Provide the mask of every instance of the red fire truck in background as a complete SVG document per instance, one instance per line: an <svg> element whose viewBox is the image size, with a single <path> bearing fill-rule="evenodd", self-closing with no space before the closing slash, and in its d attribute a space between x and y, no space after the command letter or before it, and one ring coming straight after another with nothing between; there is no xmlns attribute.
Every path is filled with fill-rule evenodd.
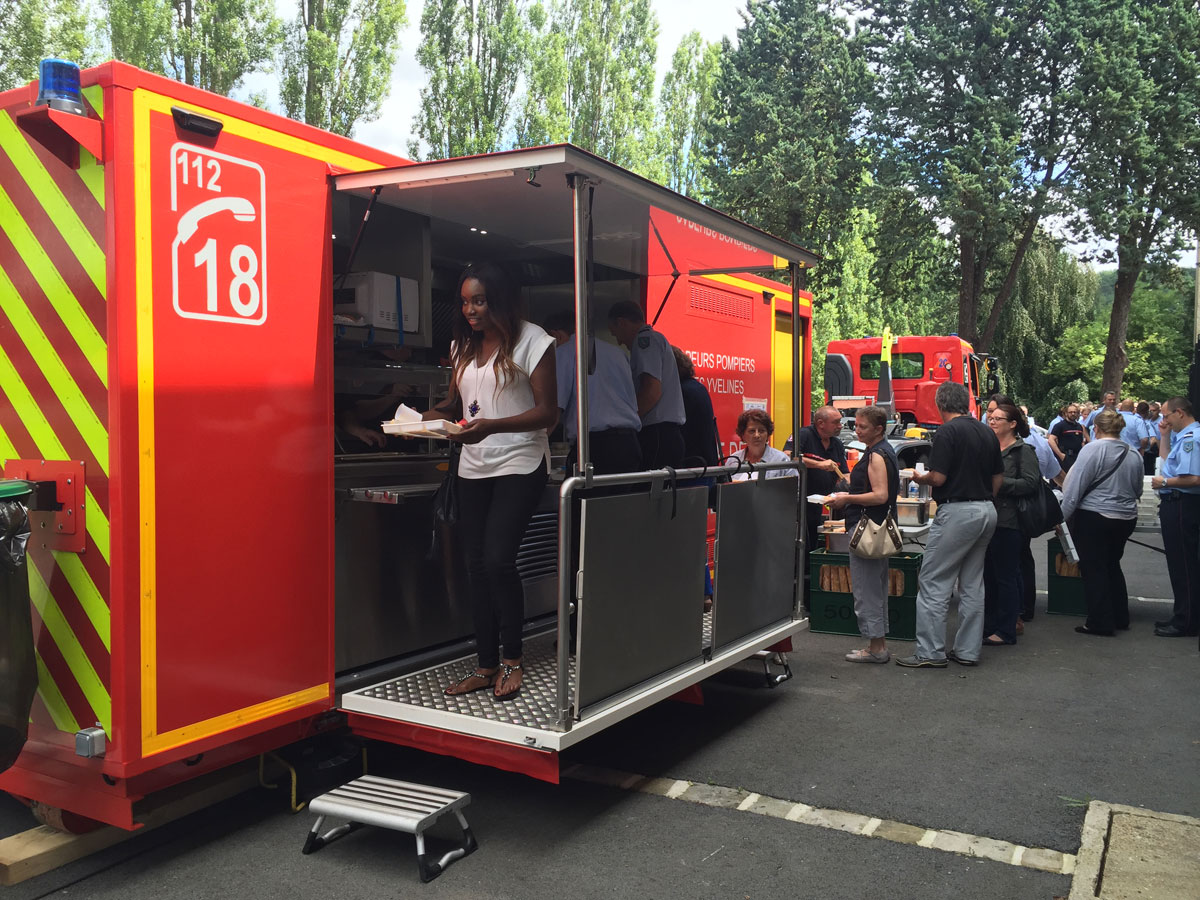
<svg viewBox="0 0 1200 900"><path fill-rule="evenodd" d="M955 335L942 336L894 336L891 347L891 382L895 415L900 424L936 427L941 421L933 398L939 384L950 381L965 385L971 400L971 414L977 418L984 398L999 391L997 374L998 360L990 355L976 352L971 344ZM878 396L881 361L881 337L830 341L827 348L824 371L826 402L840 408L849 409L875 400Z"/></svg>

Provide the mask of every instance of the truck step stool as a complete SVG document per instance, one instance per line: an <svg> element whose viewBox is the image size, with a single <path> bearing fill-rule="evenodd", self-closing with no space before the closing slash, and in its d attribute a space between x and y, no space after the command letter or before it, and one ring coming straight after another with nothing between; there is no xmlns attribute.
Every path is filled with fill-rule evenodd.
<svg viewBox="0 0 1200 900"><path fill-rule="evenodd" d="M414 834L416 839L418 868L421 882L428 882L441 873L449 863L473 852L478 845L461 809L470 803L470 794L373 776L362 776L334 790L314 798L308 806L318 817L307 837L302 853L308 855L365 824ZM423 833L447 812L453 812L462 828L463 840L460 846L448 852L435 862L427 860ZM321 835L320 831L327 815L349 820Z"/></svg>

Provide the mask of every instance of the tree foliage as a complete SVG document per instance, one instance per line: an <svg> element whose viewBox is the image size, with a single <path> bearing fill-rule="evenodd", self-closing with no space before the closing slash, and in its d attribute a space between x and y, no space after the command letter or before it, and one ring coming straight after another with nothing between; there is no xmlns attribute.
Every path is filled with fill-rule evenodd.
<svg viewBox="0 0 1200 900"><path fill-rule="evenodd" d="M1183 284L1156 278L1144 280L1136 286L1133 294L1125 349L1128 361L1121 393L1136 398L1161 400L1187 393L1187 365L1192 345L1192 314L1194 269ZM1103 306L1092 320L1066 329L1055 353L1047 359L1045 373L1059 383L1080 377L1088 387L1088 394L1093 400L1100 396L1107 347L1109 310ZM1085 399L1086 394L1069 399Z"/></svg>
<svg viewBox="0 0 1200 900"><path fill-rule="evenodd" d="M84 66L93 64L98 56L95 38L94 11L89 3L81 3L70 0L0 0L0 90L6 90L37 79L39 60L49 57L63 58Z"/></svg>
<svg viewBox="0 0 1200 900"><path fill-rule="evenodd" d="M675 191L697 199L707 196L711 188L705 172L704 142L707 124L715 113L715 81L721 58L721 44L704 42L699 33L694 31L684 36L673 56L671 68L664 77L659 99L659 124L658 137L663 168L663 183Z"/></svg>
<svg viewBox="0 0 1200 900"><path fill-rule="evenodd" d="M845 22L816 0L765 0L748 5L736 46L726 40L716 81L714 111L708 127L707 170L714 204L730 214L824 254L833 246L846 216L854 206L864 164L853 132L866 85L866 69L851 52Z"/></svg>
<svg viewBox="0 0 1200 900"><path fill-rule="evenodd" d="M940 0L863 0L864 46L877 81L871 104L874 141L881 176L915 190L937 217L952 223L959 264L958 332L985 350L991 343L1041 219L1058 208L1057 201L1071 178L1087 130L1078 75L1082 24L1098 0L1019 0L1002 5Z"/></svg>
<svg viewBox="0 0 1200 900"><path fill-rule="evenodd" d="M420 142L424 142L430 158L442 158L490 152L501 149L518 81L526 65L529 40L529 23L516 0L426 0L421 19L422 40L416 56L427 76L427 85L421 89L421 107L414 121L415 136L410 143L410 152L417 157Z"/></svg>
<svg viewBox="0 0 1200 900"><path fill-rule="evenodd" d="M297 0L297 16L286 24L282 58L281 96L287 116L349 137L357 123L376 119L389 85L399 39L399 31L405 21L406 9L404 0Z"/></svg>
<svg viewBox="0 0 1200 900"><path fill-rule="evenodd" d="M1184 229L1193 229L1200 220L1200 49L1200 12L1195 3L1184 0L1121 0L1112 4L1096 19L1083 64L1087 107L1095 120L1097 137L1084 157L1077 196L1092 235L1115 244L1118 266L1107 336L1102 382L1104 389L1120 390L1127 366L1136 369L1132 335L1126 347L1135 287L1145 265L1170 260L1184 245ZM1148 384L1144 377L1131 374L1137 383Z"/></svg>
<svg viewBox="0 0 1200 900"><path fill-rule="evenodd" d="M525 96L514 128L519 145L531 145L568 141L639 173L658 167L653 155L655 64L657 49L658 23L647 0L551 0L547 6L536 6L531 12L532 33Z"/></svg>
<svg viewBox="0 0 1200 900"><path fill-rule="evenodd" d="M245 76L268 65L279 44L282 31L272 0L106 0L110 40L114 56L120 60L218 94L228 95L240 84Z"/></svg>

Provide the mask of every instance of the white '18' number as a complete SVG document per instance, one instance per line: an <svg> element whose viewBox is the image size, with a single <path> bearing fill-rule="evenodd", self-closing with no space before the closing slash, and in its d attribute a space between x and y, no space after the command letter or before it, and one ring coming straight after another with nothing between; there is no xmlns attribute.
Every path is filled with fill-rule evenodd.
<svg viewBox="0 0 1200 900"><path fill-rule="evenodd" d="M230 282L228 296L234 310L244 318L257 314L261 300L261 291L255 279L258 273L259 264L254 249L240 243L231 250L229 261L230 270L233 276ZM210 238L194 256L194 266L205 266L206 280L206 308L209 313L218 313L216 239Z"/></svg>

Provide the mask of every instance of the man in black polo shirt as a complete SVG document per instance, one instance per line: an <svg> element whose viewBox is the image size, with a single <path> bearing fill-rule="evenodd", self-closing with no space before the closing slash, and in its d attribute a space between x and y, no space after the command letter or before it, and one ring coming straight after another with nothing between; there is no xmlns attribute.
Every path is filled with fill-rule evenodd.
<svg viewBox="0 0 1200 900"><path fill-rule="evenodd" d="M1069 471L1084 444L1088 442L1087 430L1079 420L1080 412L1078 405L1073 403L1068 405L1063 419L1056 423L1048 436L1048 441L1064 472Z"/></svg>
<svg viewBox="0 0 1200 900"><path fill-rule="evenodd" d="M837 435L841 428L841 416L839 411L831 406L824 406L814 412L812 425L801 428L795 441L795 455L802 460L807 470L807 490L809 494L829 495L833 493L836 483L848 473L845 449ZM822 505L809 503L806 510L808 547L812 548L815 544L822 513ZM792 448L785 446L785 451Z"/></svg>
<svg viewBox="0 0 1200 900"><path fill-rule="evenodd" d="M962 665L976 666L982 645L984 606L983 570L987 546L996 528L997 513L993 500L1003 480L1003 464L998 440L989 427L969 416L969 398L965 386L950 381L939 386L934 397L944 424L935 433L928 471L913 476L918 483L931 485L938 507L927 541L919 575L916 608L916 654L895 660L901 666L946 668L947 657ZM959 622L953 650L946 654L946 622L950 598L957 580L959 599Z"/></svg>

